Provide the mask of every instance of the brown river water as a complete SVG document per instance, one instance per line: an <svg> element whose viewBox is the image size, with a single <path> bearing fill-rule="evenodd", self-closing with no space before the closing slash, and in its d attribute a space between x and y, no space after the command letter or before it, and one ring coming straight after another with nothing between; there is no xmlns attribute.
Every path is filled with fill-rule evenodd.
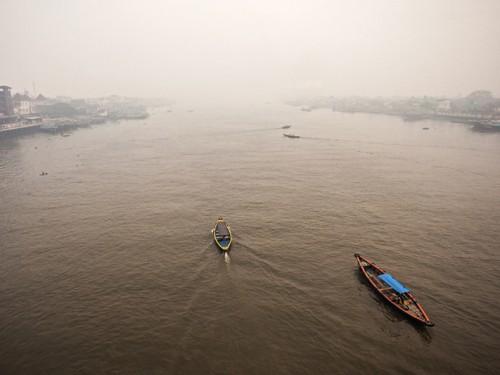
<svg viewBox="0 0 500 375"><path fill-rule="evenodd" d="M305 113L291 107L262 107L238 111L194 110L157 110L146 120L113 123L75 130L69 137L40 133L0 139L0 374L355 374L499 373L500 365L500 134L476 134L464 125L433 121L406 123L396 117L334 113L326 109ZM373 260L412 289L436 325L429 329L413 324L380 300L358 273L353 255L356 251ZM234 241L228 260L213 244L210 230L219 214L232 226ZM301 139L284 138L283 131L301 135ZM289 123L292 129L278 129Z"/></svg>

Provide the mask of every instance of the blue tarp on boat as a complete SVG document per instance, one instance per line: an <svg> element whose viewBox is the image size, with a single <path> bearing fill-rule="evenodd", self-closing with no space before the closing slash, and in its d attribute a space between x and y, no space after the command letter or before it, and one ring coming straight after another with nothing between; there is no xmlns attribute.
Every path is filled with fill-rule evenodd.
<svg viewBox="0 0 500 375"><path fill-rule="evenodd" d="M222 239L218 240L218 241L222 247L226 247L229 243L231 241L227 238Z"/></svg>
<svg viewBox="0 0 500 375"><path fill-rule="evenodd" d="M394 278L391 274L385 273L378 276L378 279L382 280L383 282L387 284L398 293L401 294L405 293L410 291L410 289L406 288L403 284Z"/></svg>

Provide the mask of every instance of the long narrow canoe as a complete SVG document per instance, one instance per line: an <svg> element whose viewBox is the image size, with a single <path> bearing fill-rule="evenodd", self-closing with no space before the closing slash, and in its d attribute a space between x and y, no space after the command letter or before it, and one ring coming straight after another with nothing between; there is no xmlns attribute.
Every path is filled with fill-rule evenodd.
<svg viewBox="0 0 500 375"><path fill-rule="evenodd" d="M224 219L221 216L217 221L212 231L215 242L219 248L223 251L228 251L231 245L232 241L232 236L230 226L225 223Z"/></svg>
<svg viewBox="0 0 500 375"><path fill-rule="evenodd" d="M358 254L354 254L355 257L362 273L379 294L388 302L402 313L416 321L427 326L434 326L424 309L418 302L415 296L400 282L394 278L391 274L387 273L379 266Z"/></svg>

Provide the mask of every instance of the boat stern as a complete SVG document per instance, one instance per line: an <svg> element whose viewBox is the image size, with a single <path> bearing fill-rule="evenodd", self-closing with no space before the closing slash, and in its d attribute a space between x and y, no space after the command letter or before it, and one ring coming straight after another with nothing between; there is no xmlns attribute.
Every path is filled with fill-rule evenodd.
<svg viewBox="0 0 500 375"><path fill-rule="evenodd" d="M216 241L216 242L221 250L225 251L229 251L229 249L231 245L231 240L229 239L230 240L223 239L225 240Z"/></svg>

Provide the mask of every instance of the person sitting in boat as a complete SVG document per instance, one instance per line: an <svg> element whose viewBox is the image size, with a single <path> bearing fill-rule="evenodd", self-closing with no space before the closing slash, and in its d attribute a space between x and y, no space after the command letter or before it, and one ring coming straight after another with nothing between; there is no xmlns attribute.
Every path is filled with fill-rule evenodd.
<svg viewBox="0 0 500 375"><path fill-rule="evenodd" d="M405 302L406 302L407 298L408 298L406 294L407 293L403 293L399 295L399 302L403 307L404 308L407 310L408 310L408 307Z"/></svg>
<svg viewBox="0 0 500 375"><path fill-rule="evenodd" d="M393 302L397 303L404 306L405 305L406 295L405 293L400 293L402 294L397 293L399 294L394 294L392 298L391 298Z"/></svg>

